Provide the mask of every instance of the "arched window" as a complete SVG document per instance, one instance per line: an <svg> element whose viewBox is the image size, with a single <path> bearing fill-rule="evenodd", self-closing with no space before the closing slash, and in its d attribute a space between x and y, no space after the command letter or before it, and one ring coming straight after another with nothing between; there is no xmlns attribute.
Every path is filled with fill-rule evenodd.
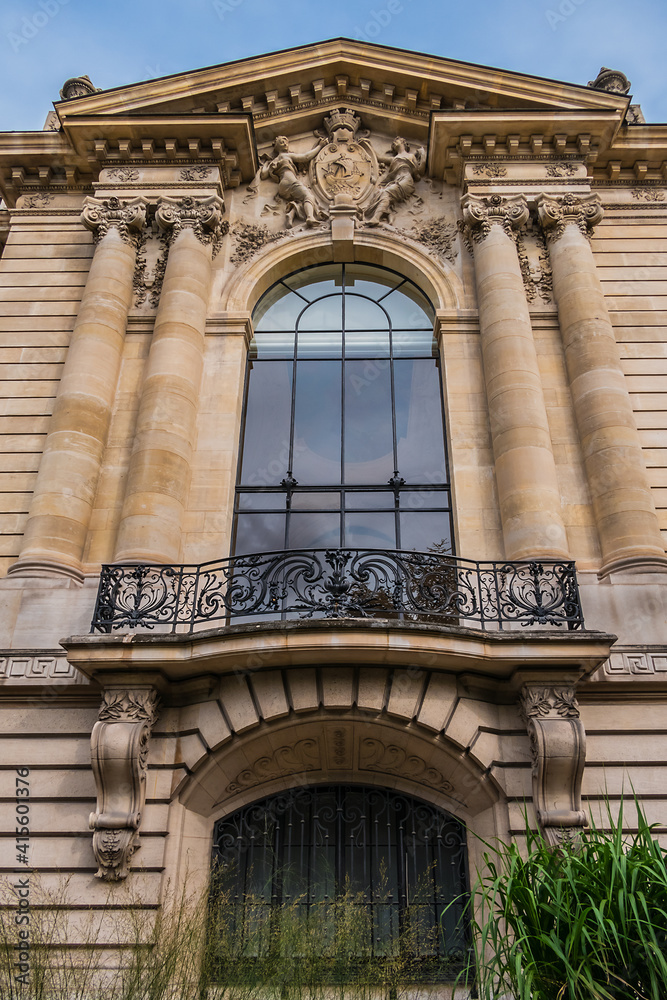
<svg viewBox="0 0 667 1000"><path fill-rule="evenodd" d="M214 866L218 875L216 888L227 904L226 918L236 935L237 954L260 959L270 947L271 928L277 911L291 915L290 932L314 919L324 948L338 921L343 921L356 942L344 942L346 948L382 959L400 952L412 962L411 975L423 981L448 979L460 962L467 940L462 924L467 878L464 828L457 819L430 804L380 787L334 785L295 788L246 807L216 823L214 835ZM341 898L349 910L341 914Z"/></svg>
<svg viewBox="0 0 667 1000"><path fill-rule="evenodd" d="M451 507L446 455L438 352L433 335L434 312L430 303L414 283L387 269L361 264L333 264L304 269L276 283L260 300L253 315L255 334L249 350L243 436L236 502L235 552L239 554L277 550L339 547L452 552Z"/></svg>

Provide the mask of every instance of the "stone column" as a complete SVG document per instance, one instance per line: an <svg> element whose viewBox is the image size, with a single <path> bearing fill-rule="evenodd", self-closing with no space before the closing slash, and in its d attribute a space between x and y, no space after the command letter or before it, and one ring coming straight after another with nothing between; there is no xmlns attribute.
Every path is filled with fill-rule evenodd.
<svg viewBox="0 0 667 1000"><path fill-rule="evenodd" d="M197 404L202 374L206 315L211 284L213 246L220 236L221 199L214 195L201 200L185 198L178 202L163 198L157 206L157 219L160 226L171 233L169 253L141 395L137 424L114 560L159 563L177 562L180 556L182 520L188 491L196 426Z"/></svg>
<svg viewBox="0 0 667 1000"><path fill-rule="evenodd" d="M516 246L516 232L528 220L528 209L524 197L503 198L497 195L481 198L467 195L463 204L465 231L474 256L482 354L506 557L512 559L569 558L565 528L562 520L560 496L537 357Z"/></svg>
<svg viewBox="0 0 667 1000"><path fill-rule="evenodd" d="M103 201L87 197L80 221L94 233L96 246L69 347L39 470L19 560L8 571L22 576L51 573L83 579L81 565L119 376L128 312L131 302L137 244L145 221L145 204L140 197L123 203L114 197Z"/></svg>
<svg viewBox="0 0 667 1000"><path fill-rule="evenodd" d="M576 418L602 551L601 576L618 569L642 568L667 570L667 563L631 403L620 362L620 358L589 240L591 229L603 217L598 195L578 196L568 194L559 198L542 195L538 202L539 217L547 237L567 368Z"/></svg>

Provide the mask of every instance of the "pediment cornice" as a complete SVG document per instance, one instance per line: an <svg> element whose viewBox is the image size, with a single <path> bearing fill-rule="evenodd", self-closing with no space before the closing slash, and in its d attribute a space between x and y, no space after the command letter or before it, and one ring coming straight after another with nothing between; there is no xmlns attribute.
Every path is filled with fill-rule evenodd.
<svg viewBox="0 0 667 1000"><path fill-rule="evenodd" d="M431 110L483 107L492 108L516 108L625 110L630 100L626 96L522 74L346 39L336 39L121 87L55 103L61 122L79 114L108 114L159 111L171 113L180 112L251 111L257 120L280 120L300 109L306 111L311 103L357 100L376 104L383 110L426 120Z"/></svg>

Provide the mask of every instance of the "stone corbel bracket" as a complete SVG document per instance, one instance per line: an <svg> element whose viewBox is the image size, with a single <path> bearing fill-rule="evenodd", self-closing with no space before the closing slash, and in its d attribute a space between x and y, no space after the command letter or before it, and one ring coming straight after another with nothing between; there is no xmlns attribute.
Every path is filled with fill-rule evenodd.
<svg viewBox="0 0 667 1000"><path fill-rule="evenodd" d="M139 846L139 830L145 799L146 772L149 738L158 713L158 696L152 688L130 690L126 689L105 691L101 708L91 736L91 761L97 789L97 812L91 813L89 823L93 833L93 849L99 868L95 876L109 882L119 881L127 878L129 860Z"/></svg>
<svg viewBox="0 0 667 1000"><path fill-rule="evenodd" d="M540 827L547 842L554 847L572 837L578 828L583 828L587 822L581 801L581 790L586 750L585 730L579 716L579 708L574 687L556 685L547 687L530 684L523 687L521 695L521 707L531 744L533 763L532 775L533 799Z"/></svg>

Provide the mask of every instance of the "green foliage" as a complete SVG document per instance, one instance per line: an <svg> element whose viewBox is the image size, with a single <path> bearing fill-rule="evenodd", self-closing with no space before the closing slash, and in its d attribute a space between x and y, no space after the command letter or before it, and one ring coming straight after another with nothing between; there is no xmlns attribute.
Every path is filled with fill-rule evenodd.
<svg viewBox="0 0 667 1000"><path fill-rule="evenodd" d="M414 992L415 982L453 980L461 964L461 954L443 958L439 956L439 929L423 919L422 887L416 887L400 925L390 939L377 935L378 912L387 896L378 890L370 906L368 897L346 885L334 896L313 901L312 888L279 905L268 906L265 894L247 895L239 902L224 890L216 891L209 915L208 945L205 963L217 988L214 996L230 1000L331 1000L336 996L350 1000L387 997L397 1000Z"/></svg>
<svg viewBox="0 0 667 1000"><path fill-rule="evenodd" d="M667 996L667 853L655 838L638 801L637 832L623 833L623 810L616 823L607 808L610 833L593 826L555 850L527 826L525 851L521 852L516 844L485 844L490 850L484 856L485 868L473 890L469 910L475 942L479 997L483 1000L505 997L523 1000L658 1000Z"/></svg>

